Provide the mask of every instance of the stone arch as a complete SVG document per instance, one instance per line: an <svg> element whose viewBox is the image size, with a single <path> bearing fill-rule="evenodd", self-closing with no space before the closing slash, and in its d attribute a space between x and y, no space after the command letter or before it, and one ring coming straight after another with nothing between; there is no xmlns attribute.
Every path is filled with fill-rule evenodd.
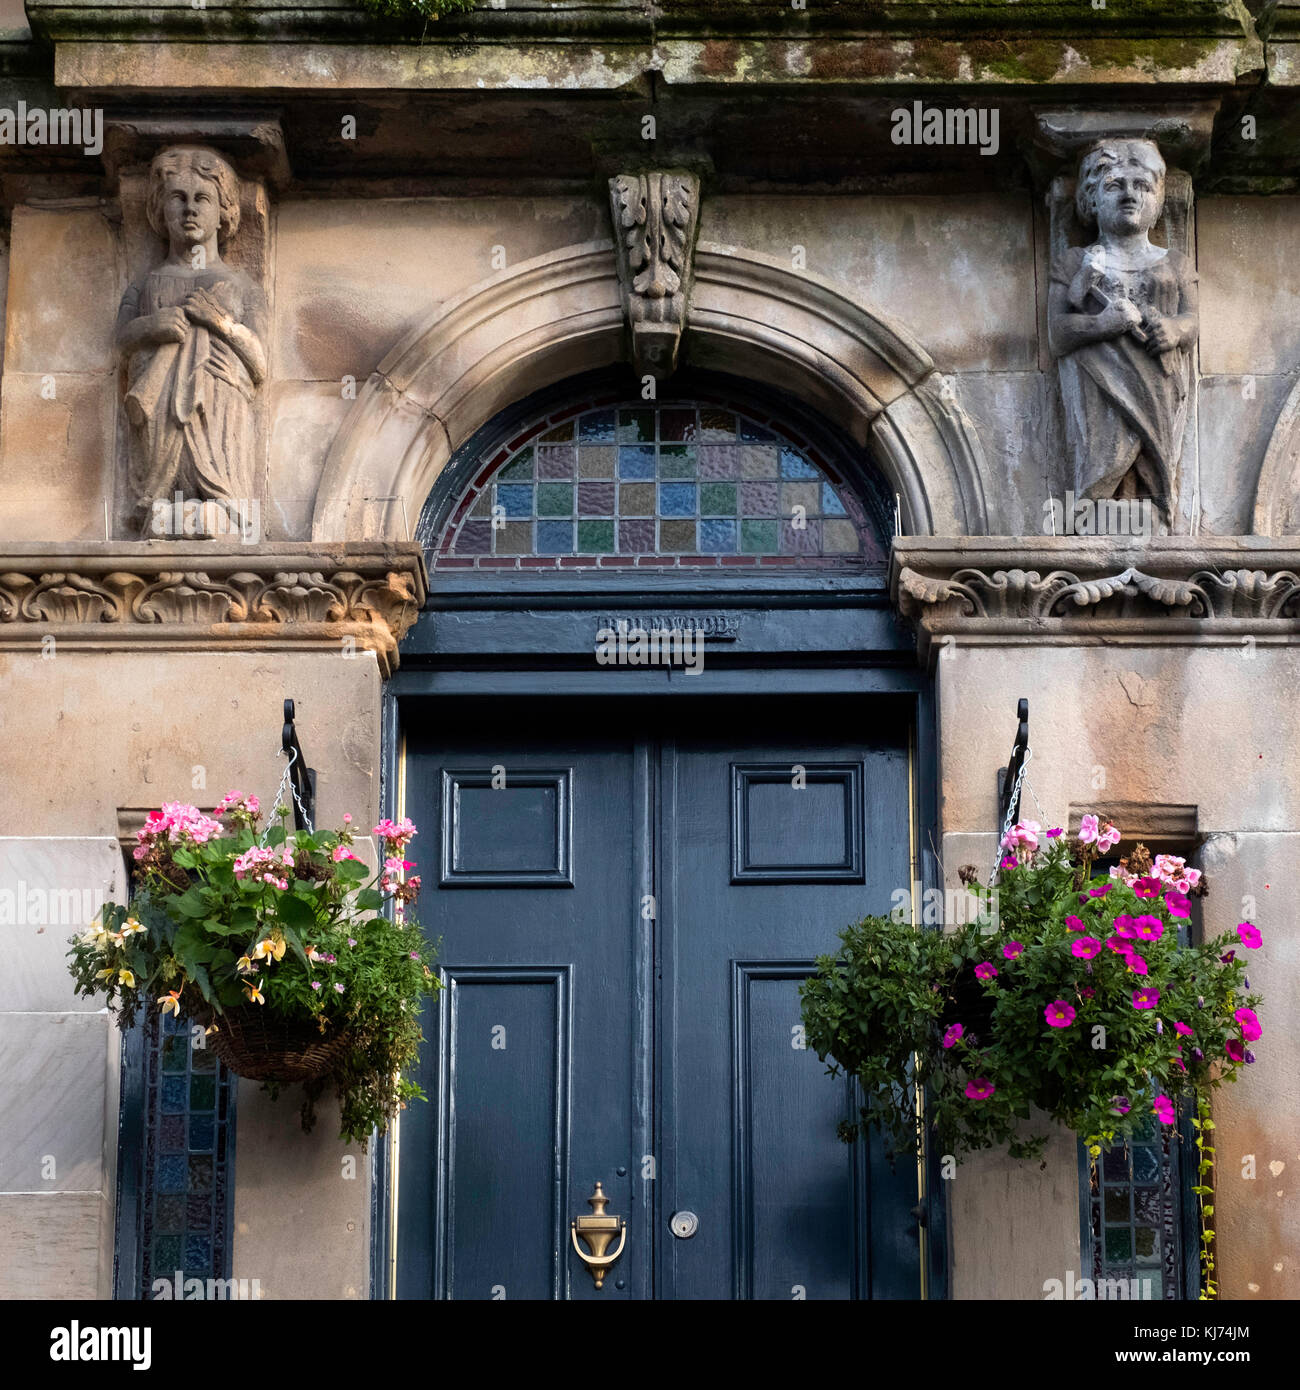
<svg viewBox="0 0 1300 1390"><path fill-rule="evenodd" d="M428 321L399 342L370 377L331 445L318 491L313 520L313 540L398 539L411 534L423 502L455 449L511 402L562 379L626 360L626 336L613 242L598 241L567 247L518 265L443 303ZM869 449L900 501L903 529L911 534L987 534L982 456L973 426L917 339L905 327L854 301L821 276L789 270L771 257L703 241L697 247L684 348L691 363L782 388L826 416Z"/></svg>
<svg viewBox="0 0 1300 1390"><path fill-rule="evenodd" d="M1300 521L1300 509L1296 509L1296 483L1300 476L1300 380L1289 393L1276 420L1262 464L1257 485L1252 526L1252 534L1277 537L1295 528Z"/></svg>

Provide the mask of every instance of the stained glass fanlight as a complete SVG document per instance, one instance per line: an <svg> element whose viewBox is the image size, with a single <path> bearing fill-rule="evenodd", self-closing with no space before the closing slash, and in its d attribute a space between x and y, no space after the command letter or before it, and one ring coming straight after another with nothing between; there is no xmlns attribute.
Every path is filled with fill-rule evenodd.
<svg viewBox="0 0 1300 1390"><path fill-rule="evenodd" d="M490 459L458 501L429 560L438 568L611 568L646 565L692 567L776 567L798 565L856 568L884 563L885 551L880 534L840 472L812 443L795 438L773 421L726 406L703 403L626 404L591 402L552 413L519 435Z"/></svg>

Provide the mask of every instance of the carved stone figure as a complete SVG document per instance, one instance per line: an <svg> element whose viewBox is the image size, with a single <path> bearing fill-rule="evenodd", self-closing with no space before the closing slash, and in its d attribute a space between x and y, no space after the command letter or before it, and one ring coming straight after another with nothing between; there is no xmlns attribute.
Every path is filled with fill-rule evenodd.
<svg viewBox="0 0 1300 1390"><path fill-rule="evenodd" d="M1188 410L1191 350L1198 333L1198 277L1188 257L1152 243L1149 236L1163 209L1166 166L1154 142L1137 139L1102 140L1084 155L1077 184L1076 207L1082 223L1097 223L1098 239L1092 246L1069 248L1052 266L1048 309L1049 341L1058 366L1076 495L1092 499L1150 497L1168 527L1177 508L1177 470Z"/></svg>
<svg viewBox="0 0 1300 1390"><path fill-rule="evenodd" d="M125 404L131 435L129 485L144 535L161 533L153 518L181 492L186 504L188 535L228 535L255 498L254 398L266 375L267 309L263 293L247 275L223 262L220 249L235 235L240 219L240 183L232 167L215 151L199 147L173 147L158 153L151 165L146 211L150 228L168 243L166 259L131 285L121 300L116 329L117 345L127 364Z"/></svg>

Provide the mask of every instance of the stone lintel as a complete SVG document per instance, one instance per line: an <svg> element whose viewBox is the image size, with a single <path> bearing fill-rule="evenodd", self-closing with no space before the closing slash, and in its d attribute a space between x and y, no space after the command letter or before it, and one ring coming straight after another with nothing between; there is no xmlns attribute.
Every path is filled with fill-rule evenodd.
<svg viewBox="0 0 1300 1390"><path fill-rule="evenodd" d="M375 651L385 677L396 667L398 642L418 617L428 592L422 547L413 542L280 542L253 547L219 541L28 543L0 546L0 651L39 647L48 636L60 644L105 650L126 648L302 650L339 651L345 638L359 649Z"/></svg>
<svg viewBox="0 0 1300 1390"><path fill-rule="evenodd" d="M1027 641L1064 645L1153 640L1188 645L1245 638L1290 644L1300 641L1300 540L1172 536L1147 539L1120 537L897 537L891 551L890 592L897 611L917 625L919 653L928 662L934 637L1009 645Z"/></svg>

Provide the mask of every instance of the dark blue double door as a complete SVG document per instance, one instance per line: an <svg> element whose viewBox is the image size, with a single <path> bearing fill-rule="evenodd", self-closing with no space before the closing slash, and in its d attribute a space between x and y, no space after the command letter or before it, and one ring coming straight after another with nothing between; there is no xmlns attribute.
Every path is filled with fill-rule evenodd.
<svg viewBox="0 0 1300 1390"><path fill-rule="evenodd" d="M836 1124L856 1116L855 1096L803 1046L797 988L848 921L889 908L891 892L910 882L908 728L885 702L675 700L650 706L617 697L597 704L505 701L438 710L406 731L406 808L421 828L422 918L440 946L445 987L426 1019L422 1080L431 1102L405 1111L400 1134L396 1264L399 1297L528 1299L916 1297L919 1291L916 1160L906 1155L888 1165L876 1145L841 1143ZM626 1228L624 1251L599 1290L572 1243L570 1220L586 1213L597 1180Z"/></svg>

